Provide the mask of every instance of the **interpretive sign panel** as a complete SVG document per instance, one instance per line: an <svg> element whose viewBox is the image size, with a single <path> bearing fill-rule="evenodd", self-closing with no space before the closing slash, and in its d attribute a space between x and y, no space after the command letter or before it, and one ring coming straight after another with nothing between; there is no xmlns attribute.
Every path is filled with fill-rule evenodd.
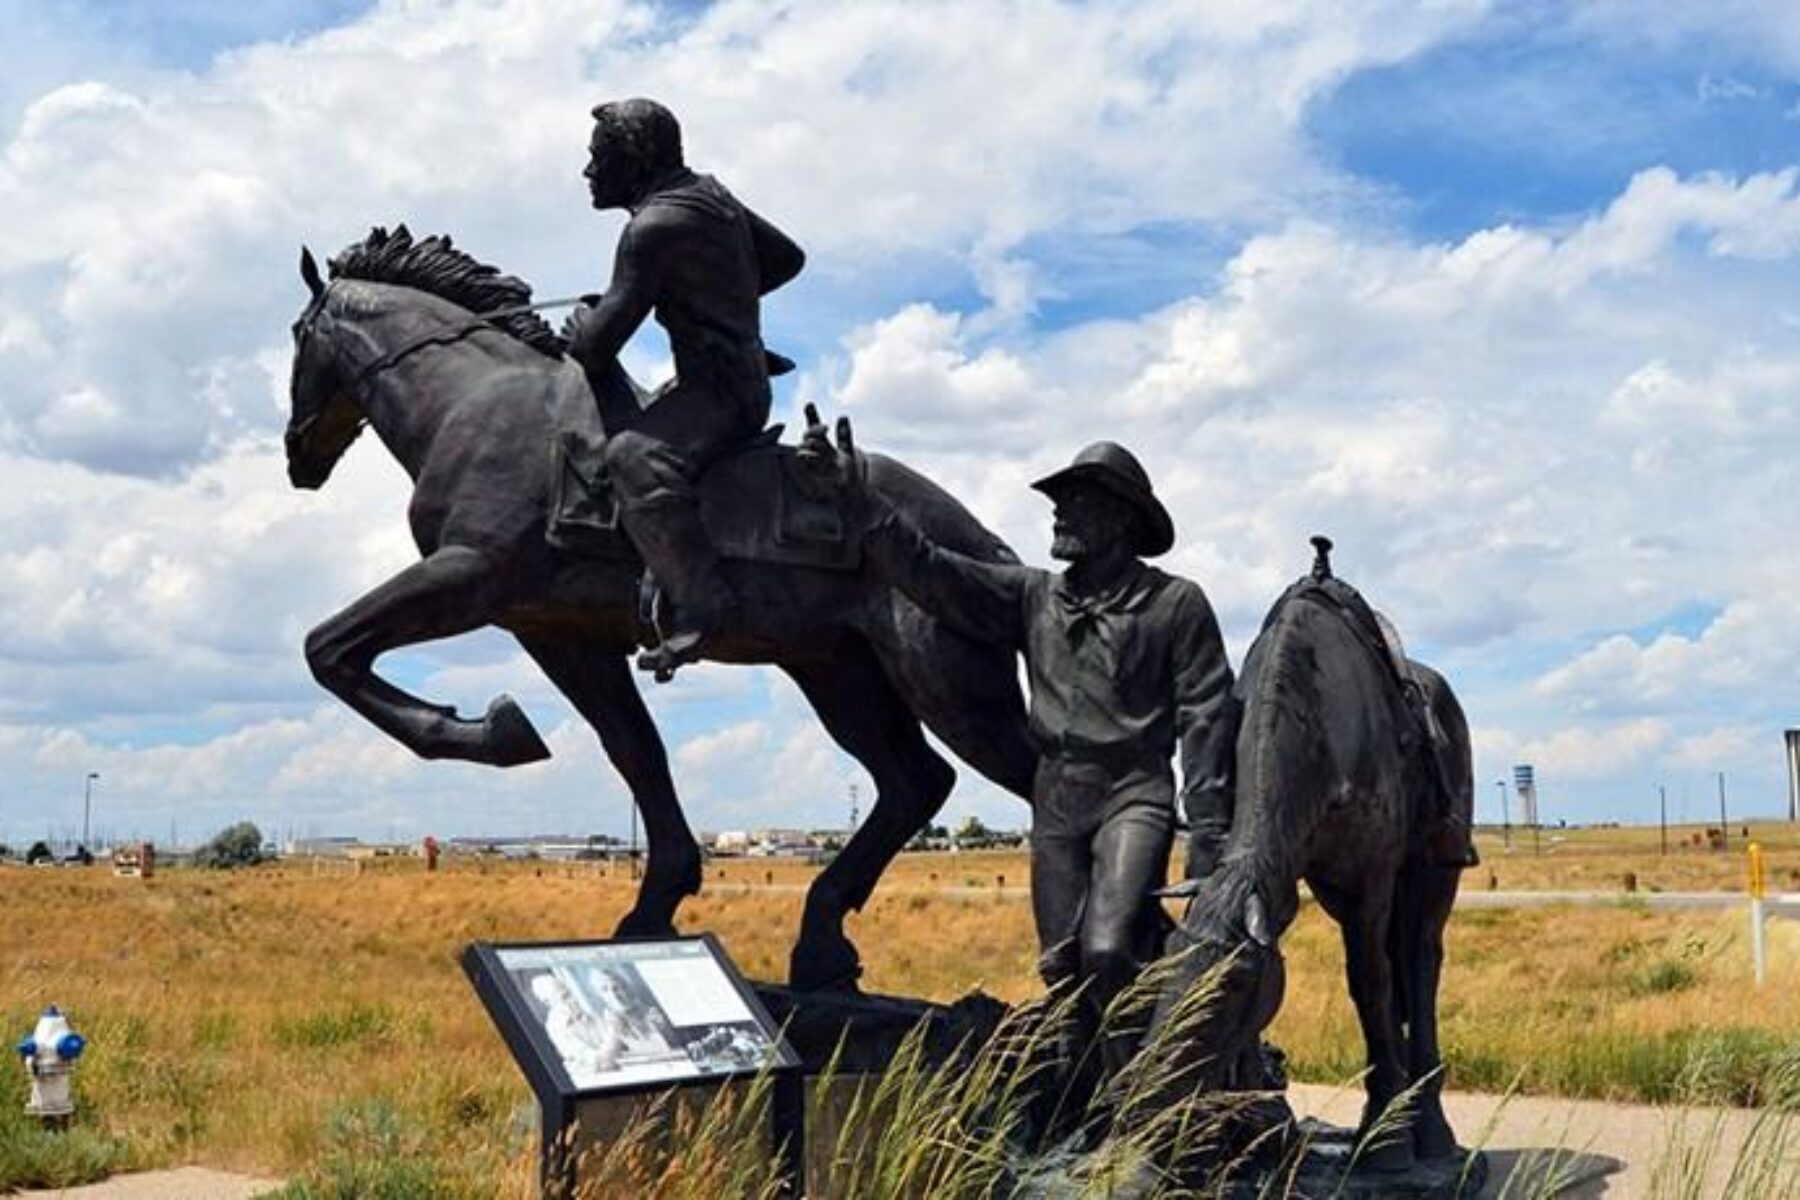
<svg viewBox="0 0 1800 1200"><path fill-rule="evenodd" d="M752 991L712 937L667 940L496 945L474 944L465 952L464 966L528 1076L553 1084L552 1091L567 1097L721 1078L800 1066L799 1056L786 1045Z"/></svg>
<svg viewBox="0 0 1800 1200"><path fill-rule="evenodd" d="M537 1096L543 1116L545 1185L571 1181L572 1164L566 1160L567 1136L582 1102L658 1089L716 1083L768 1070L783 1078L803 1065L715 937L702 936L661 940L469 945L461 956L464 969ZM777 1084L778 1123L793 1123L785 1113L787 1088ZM778 1129L778 1136L799 1140L800 1129Z"/></svg>

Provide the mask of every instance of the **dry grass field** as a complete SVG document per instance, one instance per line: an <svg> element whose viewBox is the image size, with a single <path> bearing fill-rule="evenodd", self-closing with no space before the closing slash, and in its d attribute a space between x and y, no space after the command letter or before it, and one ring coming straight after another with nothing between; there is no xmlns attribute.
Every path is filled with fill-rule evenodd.
<svg viewBox="0 0 1800 1200"><path fill-rule="evenodd" d="M114 1165L193 1162L291 1177L361 1153L386 1155L423 1173L425 1192L514 1195L528 1191L533 1128L526 1089L455 962L467 941L597 937L629 903L630 879L583 866L457 863L433 876L406 863L357 875L288 865L235 873L168 871L150 881L116 879L103 870L0 870L0 1034L23 1035L45 1003L61 1003L91 1042L77 1081L91 1153ZM1742 913L1656 913L1624 896L1614 907L1461 911L1452 923L1442 1025L1452 1086L1598 1097L1770 1103L1800 1062L1800 924L1772 924L1769 985L1753 988ZM1011 1001L1036 994L1025 860L1021 853L906 856L851 929L868 962L867 989L948 999L978 987ZM1337 1083L1358 1072L1361 1045L1343 988L1337 931L1310 904L1284 944L1290 963L1289 999L1274 1031L1296 1077ZM715 932L750 976L779 979L812 867L792 862L738 859L708 867L708 893L684 909L685 928ZM1483 853L1502 887L1615 887L1633 869L1643 890L1731 887L1742 857L1684 851L1662 859L1651 846L1610 852L1577 838L1503 856L1483 838ZM9 1169L4 1144L21 1133L22 1072L0 1085L0 1186L82 1167L29 1156ZM1777 871L1800 869L1800 845L1770 837ZM1486 886L1485 866L1467 884Z"/></svg>

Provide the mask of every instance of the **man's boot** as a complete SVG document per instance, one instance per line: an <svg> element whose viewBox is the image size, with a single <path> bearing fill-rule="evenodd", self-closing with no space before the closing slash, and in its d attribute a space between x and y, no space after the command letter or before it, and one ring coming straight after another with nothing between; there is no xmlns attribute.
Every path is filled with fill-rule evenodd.
<svg viewBox="0 0 1800 1200"><path fill-rule="evenodd" d="M660 628L661 643L638 656L638 669L653 672L658 682L667 682L678 668L704 655L706 641L736 608L736 596L722 574L716 553L700 519L697 503L688 497L667 496L621 509L621 520L628 535L665 593L671 612L665 627Z"/></svg>

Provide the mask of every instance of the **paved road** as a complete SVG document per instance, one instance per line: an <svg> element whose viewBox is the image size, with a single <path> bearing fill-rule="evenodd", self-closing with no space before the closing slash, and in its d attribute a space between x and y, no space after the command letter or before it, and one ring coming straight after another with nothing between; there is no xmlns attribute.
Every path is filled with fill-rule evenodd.
<svg viewBox="0 0 1800 1200"><path fill-rule="evenodd" d="M1561 906L1594 907L1637 905L1660 911L1746 910L1749 902L1745 892L1626 892L1614 890L1568 891L1484 891L1465 885L1458 897L1459 908L1541 908ZM954 899L1027 899L1029 888L1018 884L974 886L941 884L892 883L879 888L878 896L931 895ZM752 893L804 894L809 884L709 881L703 886L706 893L715 896ZM1770 916L1800 920L1800 892L1768 896L1765 909Z"/></svg>
<svg viewBox="0 0 1800 1200"><path fill-rule="evenodd" d="M1643 892L1627 893L1620 891L1481 891L1466 887L1459 893L1458 906L1466 908L1537 908L1558 906L1597 907L1637 905L1660 911L1746 910L1750 900L1746 894L1734 892ZM1769 897L1765 902L1768 915L1800 920L1800 893L1785 893Z"/></svg>

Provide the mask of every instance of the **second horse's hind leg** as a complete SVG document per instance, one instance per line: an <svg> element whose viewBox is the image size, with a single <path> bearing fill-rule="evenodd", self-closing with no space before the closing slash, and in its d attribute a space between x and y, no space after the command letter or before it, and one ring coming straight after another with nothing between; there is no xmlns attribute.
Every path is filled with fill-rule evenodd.
<svg viewBox="0 0 1800 1200"><path fill-rule="evenodd" d="M926 742L917 718L905 707L866 645L848 644L829 663L785 664L834 740L868 770L876 783L876 800L866 820L808 890L800 936L790 956L790 983L801 989L853 986L861 970L859 955L842 929L846 916L866 903L878 879L909 839L934 816L954 786L955 772Z"/></svg>
<svg viewBox="0 0 1800 1200"><path fill-rule="evenodd" d="M645 824L648 859L634 906L617 925L615 937L673 935L675 912L684 898L699 892L703 867L700 849L685 819L674 788L663 743L629 668L626 648L584 642L520 637L521 644L597 733L609 759L627 785Z"/></svg>
<svg viewBox="0 0 1800 1200"><path fill-rule="evenodd" d="M1412 866L1401 877L1392 934L1397 987L1406 1025L1407 1068L1418 1091L1413 1137L1415 1151L1421 1159L1441 1158L1457 1152L1456 1138L1444 1112L1441 1099L1443 1082L1438 1030L1437 996L1444 953L1443 935L1460 882L1460 867Z"/></svg>

